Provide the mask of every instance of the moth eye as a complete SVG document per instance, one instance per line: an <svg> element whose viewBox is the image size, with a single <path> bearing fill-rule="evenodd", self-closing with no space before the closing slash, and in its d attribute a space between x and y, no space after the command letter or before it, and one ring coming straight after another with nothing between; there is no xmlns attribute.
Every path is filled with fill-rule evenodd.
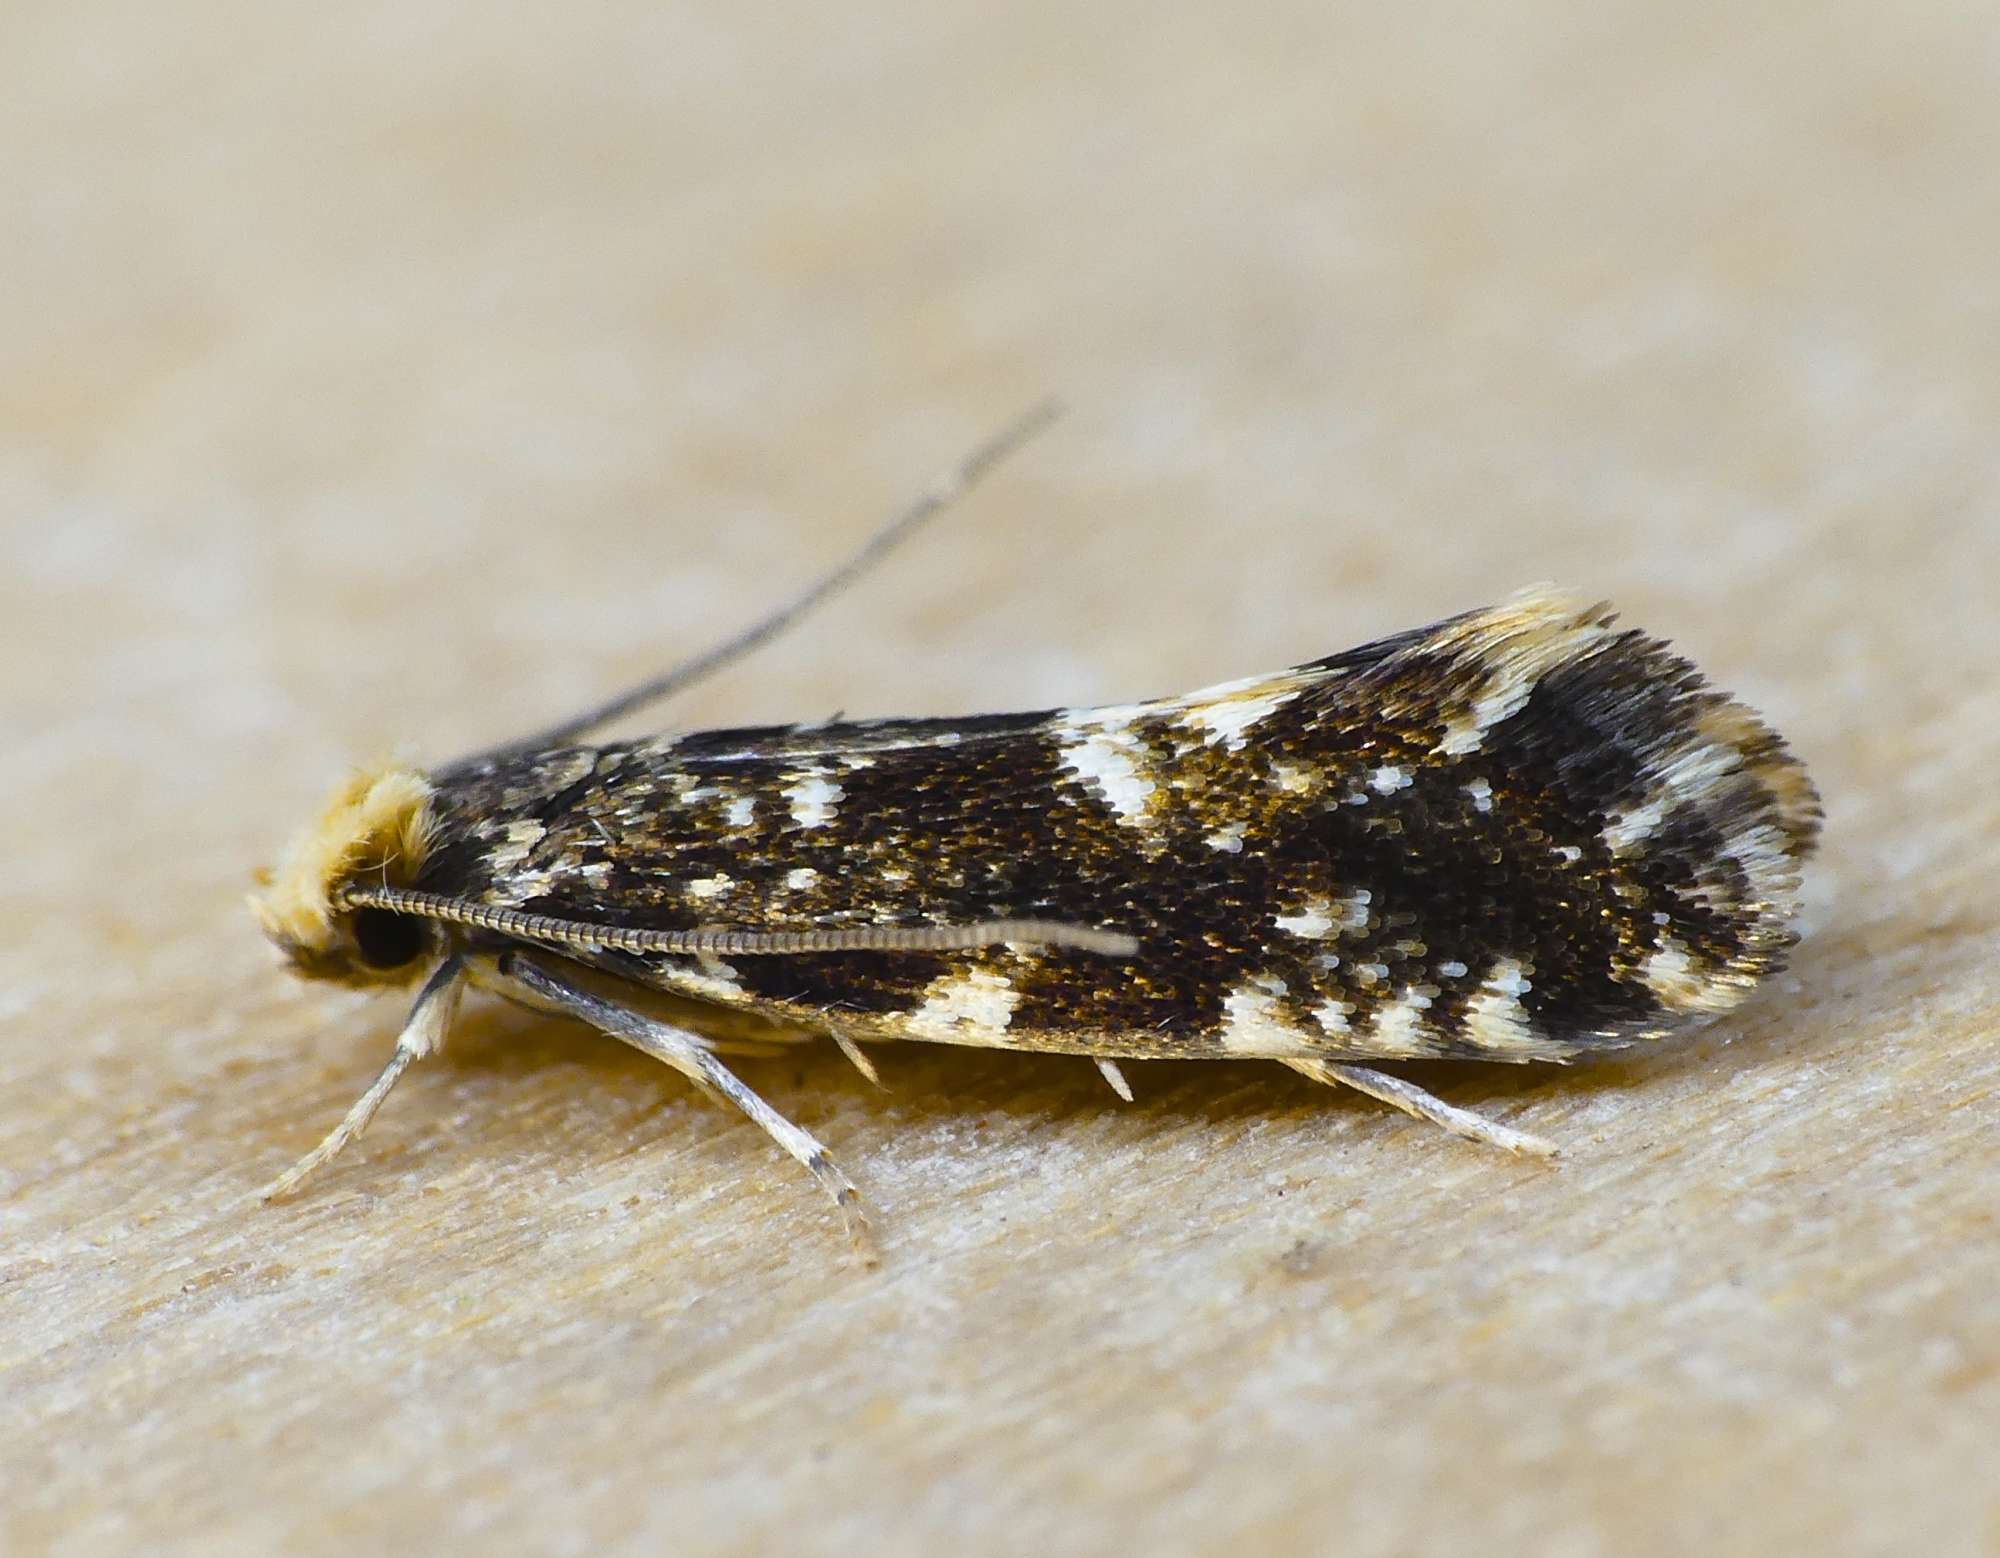
<svg viewBox="0 0 2000 1558"><path fill-rule="evenodd" d="M402 967L425 953L430 945L429 930L419 918L365 906L355 911L352 918L352 934L362 961L370 967L385 970Z"/></svg>

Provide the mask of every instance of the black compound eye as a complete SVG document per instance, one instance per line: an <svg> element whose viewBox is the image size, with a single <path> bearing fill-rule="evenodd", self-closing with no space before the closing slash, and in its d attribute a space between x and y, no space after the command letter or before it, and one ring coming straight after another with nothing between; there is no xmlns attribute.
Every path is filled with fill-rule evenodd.
<svg viewBox="0 0 2000 1558"><path fill-rule="evenodd" d="M352 918L352 934L362 961L372 968L388 970L401 967L419 957L428 949L430 941L428 929L420 919L383 909L364 907L355 911Z"/></svg>

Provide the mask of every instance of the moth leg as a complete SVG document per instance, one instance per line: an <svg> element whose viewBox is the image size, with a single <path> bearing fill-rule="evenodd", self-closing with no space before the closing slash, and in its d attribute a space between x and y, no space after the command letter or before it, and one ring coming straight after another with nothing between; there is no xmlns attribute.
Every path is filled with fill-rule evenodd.
<svg viewBox="0 0 2000 1558"><path fill-rule="evenodd" d="M831 1036L846 1058L867 1080L879 1089L887 1090L872 1061L865 1053L857 1041L838 1027L829 1030Z"/></svg>
<svg viewBox="0 0 2000 1558"><path fill-rule="evenodd" d="M333 1130L319 1144L260 1192L265 1201L280 1199L292 1193L307 1176L339 1153L363 1131L409 1065L440 1050L451 1025L467 978L463 959L451 956L431 976L416 999L387 1064Z"/></svg>
<svg viewBox="0 0 2000 1558"><path fill-rule="evenodd" d="M1437 1125L1458 1136L1516 1153L1545 1157L1555 1156L1559 1150L1553 1142L1451 1105L1409 1081L1368 1068L1304 1058L1285 1058L1282 1063L1308 1078L1329 1086L1347 1086Z"/></svg>
<svg viewBox="0 0 2000 1558"><path fill-rule="evenodd" d="M714 1053L686 1030L604 999L564 979L525 956L512 952L501 955L493 966L500 982L526 992L543 1004L582 1021L681 1072L707 1091L731 1102L813 1175L839 1208L852 1243L870 1265L875 1261L873 1242L858 1191L816 1138L786 1119L731 1073Z"/></svg>
<svg viewBox="0 0 2000 1558"><path fill-rule="evenodd" d="M1095 1064L1105 1080L1115 1093L1126 1103L1132 1103L1135 1098L1129 1083L1115 1060L1101 1057L1094 1057Z"/></svg>

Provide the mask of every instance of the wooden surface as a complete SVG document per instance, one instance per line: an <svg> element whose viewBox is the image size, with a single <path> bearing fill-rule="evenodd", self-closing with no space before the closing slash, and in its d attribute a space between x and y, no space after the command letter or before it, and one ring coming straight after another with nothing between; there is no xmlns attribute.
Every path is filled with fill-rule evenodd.
<svg viewBox="0 0 2000 1558"><path fill-rule="evenodd" d="M1349 5L162 6L28 2L0 16L0 781L9 837L0 874L0 1543L10 1552L680 1552L1990 1553L2000 1549L2000 902L1995 592L2000 583L2000 59L1991 9L1953 3ZM519 730L730 629L837 554L984 432L1051 391L1073 412L926 541L790 640L660 717L685 724L1040 705L1159 693L1288 664L1552 578L1609 597L1768 713L1815 769L1829 814L1796 969L1736 1017L1680 1047L1575 1074L1429 1068L1422 1081L1570 1149L1554 1169L1506 1160L1264 1066L1136 1066L1127 1107L1081 1062L892 1051L877 1095L830 1049L742 1070L833 1147L876 1205L887 1261L858 1271L818 1193L751 1128L607 1040L483 1003L311 1196L271 1209L251 1194L331 1124L383 1058L401 1009L288 980L242 908L248 883L351 759L445 755Z"/></svg>

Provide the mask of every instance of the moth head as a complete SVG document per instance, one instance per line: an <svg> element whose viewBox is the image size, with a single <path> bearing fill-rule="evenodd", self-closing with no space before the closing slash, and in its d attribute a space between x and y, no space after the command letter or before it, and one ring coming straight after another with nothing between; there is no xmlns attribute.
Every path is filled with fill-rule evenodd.
<svg viewBox="0 0 2000 1558"><path fill-rule="evenodd" d="M317 820L294 839L276 869L258 874L263 891L250 896L250 907L265 931L301 976L365 987L406 983L422 972L438 948L438 932L426 921L376 908L345 906L338 895L348 884L410 885L423 865L437 828L432 785L424 775L407 767L386 766L356 771L335 790Z"/></svg>

